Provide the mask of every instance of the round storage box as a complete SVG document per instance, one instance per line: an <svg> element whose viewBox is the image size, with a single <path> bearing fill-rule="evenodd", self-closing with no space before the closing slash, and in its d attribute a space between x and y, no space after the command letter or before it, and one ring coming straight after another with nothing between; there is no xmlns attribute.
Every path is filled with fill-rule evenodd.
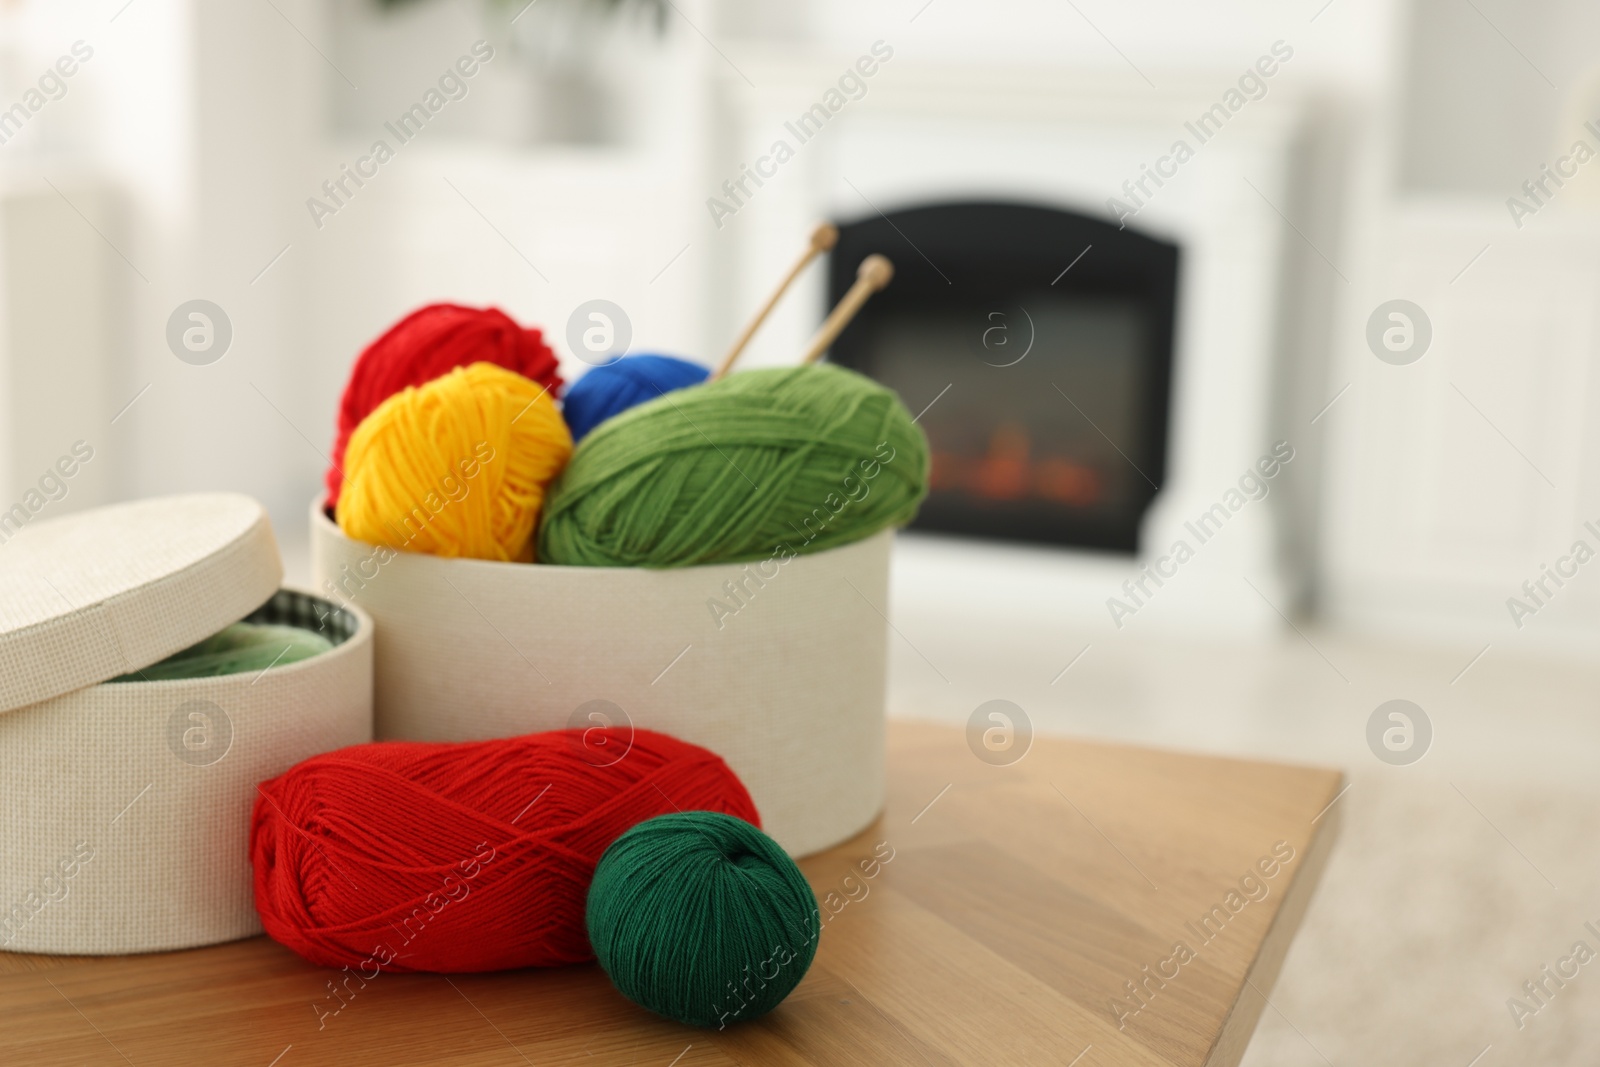
<svg viewBox="0 0 1600 1067"><path fill-rule="evenodd" d="M720 754L749 789L768 832L793 856L810 854L846 840L871 822L883 805L888 565L891 531L851 545L789 559L668 569L575 567L441 558L377 547L347 538L316 502L311 513L313 572L318 593L339 603L358 604L376 620L375 732L379 740L474 741L573 726L628 724L663 732Z"/></svg>
<svg viewBox="0 0 1600 1067"><path fill-rule="evenodd" d="M312 755L371 739L372 623L358 608L279 588L283 571L266 513L257 502L234 494L200 494L123 504L29 524L0 546L0 842L0 949L43 953L106 954L174 950L259 934L247 841L257 785ZM110 680L132 675L240 620L296 625L323 633L335 647L309 659L255 673L172 681Z"/></svg>

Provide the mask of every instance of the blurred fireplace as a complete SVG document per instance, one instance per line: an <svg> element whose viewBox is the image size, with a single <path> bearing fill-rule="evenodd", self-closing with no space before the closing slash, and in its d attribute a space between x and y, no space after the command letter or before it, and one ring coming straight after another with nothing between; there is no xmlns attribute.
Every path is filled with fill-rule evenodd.
<svg viewBox="0 0 1600 1067"><path fill-rule="evenodd" d="M895 282L874 298L832 347L832 361L861 371L896 390L926 430L934 454L930 495L913 527L929 531L1137 553L1141 520L1166 478L1178 261L1177 246L1071 212L1016 204L948 203L914 208L843 225L829 265L830 304L849 288L861 259L875 251L890 255L897 267Z"/></svg>

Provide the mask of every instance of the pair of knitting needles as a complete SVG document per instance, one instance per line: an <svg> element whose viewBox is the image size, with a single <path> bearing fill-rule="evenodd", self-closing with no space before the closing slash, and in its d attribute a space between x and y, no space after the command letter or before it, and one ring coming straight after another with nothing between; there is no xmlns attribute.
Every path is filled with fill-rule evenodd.
<svg viewBox="0 0 1600 1067"><path fill-rule="evenodd" d="M892 280L894 269L890 259L878 253L864 258L858 269L856 281L833 309L809 344L801 361L804 366L818 360L874 293L884 288ZM813 260L836 245L839 236L837 226L823 221L812 230L807 248L736 340L713 375L712 381L724 377L773 309L797 278Z"/></svg>

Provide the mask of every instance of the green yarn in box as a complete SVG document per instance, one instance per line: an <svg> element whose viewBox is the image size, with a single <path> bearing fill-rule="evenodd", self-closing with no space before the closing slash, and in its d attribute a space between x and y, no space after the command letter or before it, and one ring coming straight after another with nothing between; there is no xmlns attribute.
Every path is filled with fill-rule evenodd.
<svg viewBox="0 0 1600 1067"><path fill-rule="evenodd" d="M566 565L670 567L719 562L746 562L837 547L911 521L928 488L929 450L925 436L896 394L856 372L830 365L744 371L715 382L669 393L606 421L585 438L547 497L539 533L539 560Z"/></svg>
<svg viewBox="0 0 1600 1067"><path fill-rule="evenodd" d="M255 673L301 661L328 651L333 647L330 641L319 634L295 626L239 622L231 625L220 632L149 667L112 679L119 682L193 679L250 672Z"/></svg>
<svg viewBox="0 0 1600 1067"><path fill-rule="evenodd" d="M597 867L588 897L587 924L591 944L603 969L624 996L653 1012L689 1025L720 1028L759 1017L778 1005L801 980L814 958L821 921L813 892L797 865L769 836L745 821L720 813L696 811L659 816L634 826L607 849Z"/></svg>

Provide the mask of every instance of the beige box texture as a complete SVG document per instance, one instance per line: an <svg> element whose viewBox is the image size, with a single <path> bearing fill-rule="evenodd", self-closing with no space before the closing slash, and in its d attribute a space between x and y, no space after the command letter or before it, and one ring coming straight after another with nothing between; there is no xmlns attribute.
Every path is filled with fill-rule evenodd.
<svg viewBox="0 0 1600 1067"><path fill-rule="evenodd" d="M887 531L852 545L791 559L670 569L574 567L451 559L391 551L348 539L315 503L311 511L313 576L317 592L331 601L358 605L375 619L375 733L379 740L465 741L604 723L656 730L708 748L724 758L751 792L766 830L793 856L811 854L843 841L869 825L883 805L888 563L893 534Z"/></svg>
<svg viewBox="0 0 1600 1067"><path fill-rule="evenodd" d="M0 552L0 771L0 949L65 954L112 954L171 950L232 940L262 932L253 902L248 837L257 784L313 755L371 739L372 621L360 611L280 588L281 566L265 513L255 501L229 494L199 494L98 509L27 527ZM115 681L243 618L321 629L336 646L321 656L258 673L175 681Z"/></svg>

